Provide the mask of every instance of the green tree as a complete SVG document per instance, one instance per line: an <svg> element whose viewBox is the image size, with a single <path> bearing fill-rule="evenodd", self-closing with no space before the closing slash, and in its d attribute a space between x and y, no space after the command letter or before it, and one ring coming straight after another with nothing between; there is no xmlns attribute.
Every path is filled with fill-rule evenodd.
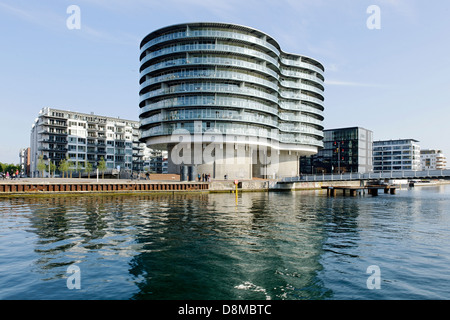
<svg viewBox="0 0 450 320"><path fill-rule="evenodd" d="M63 179L65 176L65 174L68 170L68 163L66 159L62 160L61 160L59 164L59 171L61 172Z"/></svg>
<svg viewBox="0 0 450 320"><path fill-rule="evenodd" d="M54 177L54 175L56 168L56 166L51 160L48 167L49 171L49 173L53 175L51 176Z"/></svg>
<svg viewBox="0 0 450 320"><path fill-rule="evenodd" d="M104 159L104 157L101 157L101 160L99 162L97 167L98 169L102 174L102 179L104 179L104 173L106 170L107 169L106 162Z"/></svg>
<svg viewBox="0 0 450 320"><path fill-rule="evenodd" d="M85 167L84 171L88 174L88 179L90 179L90 173L92 172L93 168L92 164L90 162L86 161L85 163Z"/></svg>
<svg viewBox="0 0 450 320"><path fill-rule="evenodd" d="M84 167L82 162L78 162L77 165L76 170L78 174L79 178L81 178L81 171L82 171Z"/></svg>
<svg viewBox="0 0 450 320"><path fill-rule="evenodd" d="M70 174L70 178L72 178L73 171L75 170L75 165L71 160L67 159L67 169Z"/></svg>
<svg viewBox="0 0 450 320"><path fill-rule="evenodd" d="M44 171L45 171L47 166L46 165L43 158L43 155L40 155L38 161L37 168L40 173L41 171L41 176L44 177Z"/></svg>

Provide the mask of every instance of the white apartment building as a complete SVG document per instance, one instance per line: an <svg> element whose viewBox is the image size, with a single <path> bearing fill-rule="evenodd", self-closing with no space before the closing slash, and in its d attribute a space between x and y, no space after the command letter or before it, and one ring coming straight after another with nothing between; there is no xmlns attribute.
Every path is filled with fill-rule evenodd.
<svg viewBox="0 0 450 320"><path fill-rule="evenodd" d="M420 148L419 141L412 139L401 139L397 140L374 141L373 146L373 159L374 172L408 171L419 171L422 169L420 155Z"/></svg>
<svg viewBox="0 0 450 320"><path fill-rule="evenodd" d="M421 150L420 157L421 155L421 160L422 170L442 170L446 169L447 165L447 161L445 156L442 152L441 150L436 150L429 149L425 150Z"/></svg>
<svg viewBox="0 0 450 320"><path fill-rule="evenodd" d="M37 165L41 154L46 164L53 163L57 169L60 161L67 158L73 163L75 168L80 164L84 169L86 162L91 163L93 170L97 167L102 158L106 161L107 170L118 169L128 171L142 171L145 145L139 141L139 122L117 118L69 111L49 108L40 109L39 115L32 127L30 145L31 149L30 156L31 176L38 176Z"/></svg>

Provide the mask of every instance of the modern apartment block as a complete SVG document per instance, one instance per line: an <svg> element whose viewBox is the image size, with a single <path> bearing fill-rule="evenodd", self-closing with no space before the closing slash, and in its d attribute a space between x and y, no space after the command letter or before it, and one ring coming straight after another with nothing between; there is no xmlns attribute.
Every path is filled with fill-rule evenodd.
<svg viewBox="0 0 450 320"><path fill-rule="evenodd" d="M421 150L420 152L420 156L421 160L422 170L445 170L447 166L447 160L445 156L441 150Z"/></svg>
<svg viewBox="0 0 450 320"><path fill-rule="evenodd" d="M168 156L167 151L155 150L149 148L145 148L143 160L144 160L143 169L146 172L153 173L164 174L168 173Z"/></svg>
<svg viewBox="0 0 450 320"><path fill-rule="evenodd" d="M28 176L30 171L30 166L31 150L28 146L27 148L20 149L19 154L19 162L21 174L24 175Z"/></svg>
<svg viewBox="0 0 450 320"><path fill-rule="evenodd" d="M373 171L372 156L373 132L369 130L359 127L352 127L348 128L330 129L324 131L324 148L318 152L318 154L307 157L302 157L300 163L300 170L302 174L343 173L368 173Z"/></svg>
<svg viewBox="0 0 450 320"><path fill-rule="evenodd" d="M299 156L316 154L323 146L324 66L316 60L302 55L283 52L277 41L265 33L249 27L222 23L204 23L200 22L168 26L152 32L143 39L140 46L140 128L143 140L149 147L168 151L169 173L181 173L188 169L200 174L210 174L212 178L241 178L294 176L299 174Z"/></svg>
<svg viewBox="0 0 450 320"><path fill-rule="evenodd" d="M53 163L58 168L60 161L67 158L73 163L75 168L80 164L84 168L86 162L90 163L95 170L102 157L106 162L107 170L118 169L128 171L143 171L143 158L145 145L139 141L139 122L104 116L47 108L43 108L32 127L31 134L30 149L31 176L38 176L37 165L41 154L46 164Z"/></svg>
<svg viewBox="0 0 450 320"><path fill-rule="evenodd" d="M401 139L397 140L375 141L373 144L374 172L385 172L410 170L415 171L420 171L421 169L420 148L419 141L412 139Z"/></svg>

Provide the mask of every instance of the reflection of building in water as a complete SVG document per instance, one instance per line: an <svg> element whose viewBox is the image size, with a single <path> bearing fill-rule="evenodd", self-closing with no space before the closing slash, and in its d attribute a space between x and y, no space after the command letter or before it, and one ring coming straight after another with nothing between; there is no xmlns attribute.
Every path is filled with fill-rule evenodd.
<svg viewBox="0 0 450 320"><path fill-rule="evenodd" d="M82 286L89 287L85 297L105 297L104 286L130 286L127 298L171 299L218 299L323 298L328 292L315 277L320 265L324 235L319 231L327 220L313 209L327 199L304 193L239 193L237 205L234 194L185 194L83 196L47 198L30 198L24 200L31 210L29 230L39 235L34 249L39 257L36 266L47 280L59 280L66 276L67 265L78 264L82 272Z"/></svg>
<svg viewBox="0 0 450 320"><path fill-rule="evenodd" d="M322 298L329 293L326 289L319 288L321 280L315 279L316 271L321 269L319 262L323 240L323 234L317 232L321 222L316 220L317 215L309 210L314 207L315 197L295 197L294 202L290 194L247 193L239 196L238 205L236 205L233 194L211 194L203 199L182 200L182 206L178 200L170 201L163 214L165 219L158 220L161 225L155 229L156 220L147 221L147 225L140 226L142 231L136 234L136 242L142 245L141 253L134 256L130 263L130 274L143 280L137 284L141 290L132 298L141 299L259 299L282 298L286 299L306 297ZM308 290L298 290L307 286Z"/></svg>

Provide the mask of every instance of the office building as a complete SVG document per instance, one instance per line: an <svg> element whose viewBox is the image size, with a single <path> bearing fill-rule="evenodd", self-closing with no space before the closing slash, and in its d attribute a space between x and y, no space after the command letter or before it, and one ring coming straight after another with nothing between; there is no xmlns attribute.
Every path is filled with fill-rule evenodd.
<svg viewBox="0 0 450 320"><path fill-rule="evenodd" d="M297 54L283 52L275 39L264 33L249 27L222 23L189 23L165 27L150 33L142 40L140 48L140 127L142 139L149 147L168 151L168 173L181 173L187 170L193 170L198 174L210 174L212 178L228 178L277 177L299 175L299 156L315 154L323 147L324 67L317 60Z"/></svg>
<svg viewBox="0 0 450 320"><path fill-rule="evenodd" d="M375 141L373 144L374 172L408 171L421 171L420 148L419 141L412 139L400 139L398 140Z"/></svg>
<svg viewBox="0 0 450 320"><path fill-rule="evenodd" d="M57 172L60 161L67 158L72 162L75 169L79 166L85 167L86 162L91 163L93 170L97 167L102 158L106 161L107 170L111 173L113 169L129 172L143 170L143 158L145 145L139 141L139 122L117 118L69 111L50 108L43 108L31 129L30 154L31 175L35 177L39 175L37 168L39 157L42 155L46 165L53 164Z"/></svg>
<svg viewBox="0 0 450 320"><path fill-rule="evenodd" d="M347 128L341 128L324 130L324 148L315 155L307 157L302 157L300 163L300 170L302 174L356 173L368 173L373 171L372 158L372 154L373 132L369 130L359 127L351 127Z"/></svg>
<svg viewBox="0 0 450 320"><path fill-rule="evenodd" d="M430 150L426 149L428 150L421 150L420 153L421 162L422 170L445 170L447 166L447 161L445 156L441 150Z"/></svg>

